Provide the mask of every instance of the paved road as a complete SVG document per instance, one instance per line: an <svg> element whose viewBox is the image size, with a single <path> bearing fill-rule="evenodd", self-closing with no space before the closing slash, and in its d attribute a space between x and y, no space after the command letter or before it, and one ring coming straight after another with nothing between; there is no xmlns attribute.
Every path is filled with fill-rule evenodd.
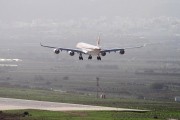
<svg viewBox="0 0 180 120"><path fill-rule="evenodd" d="M17 99L7 98L0 98L0 110L10 110L27 109L37 109L41 110L58 111L65 111L82 110L97 110L114 111L144 111L142 110L133 109L117 108L110 107L96 106L85 105L75 104L64 103L50 102L41 101L29 100Z"/></svg>

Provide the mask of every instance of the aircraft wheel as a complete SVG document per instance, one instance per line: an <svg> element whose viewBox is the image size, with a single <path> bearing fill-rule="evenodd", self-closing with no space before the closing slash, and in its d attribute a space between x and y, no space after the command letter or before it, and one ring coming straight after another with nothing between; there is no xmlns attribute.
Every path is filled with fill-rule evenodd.
<svg viewBox="0 0 180 120"><path fill-rule="evenodd" d="M83 57L81 56L79 56L79 60L83 60Z"/></svg>
<svg viewBox="0 0 180 120"><path fill-rule="evenodd" d="M92 58L91 54L88 58L88 60L91 60Z"/></svg>
<svg viewBox="0 0 180 120"><path fill-rule="evenodd" d="M97 56L97 60L101 60L101 57L99 56Z"/></svg>

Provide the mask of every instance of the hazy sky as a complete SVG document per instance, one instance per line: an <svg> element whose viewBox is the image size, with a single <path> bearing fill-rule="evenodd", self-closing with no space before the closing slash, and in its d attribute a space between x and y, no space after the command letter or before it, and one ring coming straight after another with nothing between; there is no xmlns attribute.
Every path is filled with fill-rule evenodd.
<svg viewBox="0 0 180 120"><path fill-rule="evenodd" d="M10 21L19 20L45 19L58 19L62 20L71 19L76 19L84 17L93 18L97 18L101 16L114 17L112 16L133 17L152 17L163 16L180 17L179 10L180 12L180 0L0 0L0 20L6 20Z"/></svg>

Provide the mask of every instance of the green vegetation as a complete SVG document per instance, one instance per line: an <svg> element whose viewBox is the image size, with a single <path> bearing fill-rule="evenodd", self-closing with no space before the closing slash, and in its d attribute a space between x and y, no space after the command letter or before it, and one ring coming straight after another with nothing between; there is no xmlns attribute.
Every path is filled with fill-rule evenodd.
<svg viewBox="0 0 180 120"><path fill-rule="evenodd" d="M5 66L0 68L4 71L0 73L0 87L21 88L27 88L44 89L49 90L62 91L92 95L96 94L97 87L96 86L96 77L100 77L99 84L99 94L105 94L107 98L128 99L141 99L163 101L174 101L174 97L179 95L180 90L179 75L180 70L179 65L171 61L156 60L148 62L145 60L135 60L131 61L123 60L113 61L105 60L100 62L88 61L83 61L83 63L77 63L80 61L72 60L77 58L75 58L65 60L59 60L55 61L54 59L46 60L47 59L32 61L28 60L26 61L22 61L18 63L19 66L14 68ZM166 68L166 64L171 64L170 63L175 65L167 66ZM17 64L17 62L12 62L13 64Z"/></svg>
<svg viewBox="0 0 180 120"><path fill-rule="evenodd" d="M83 119L90 120L117 120L115 119L122 120L140 120L138 119L145 120L152 120L156 119L161 120L165 120L169 118L178 119L180 119L180 113L178 112L161 111L153 112L148 112L144 113L138 112L126 112L108 111L69 111L57 112L34 110L17 110L15 111L3 111L4 114L9 114L9 118L11 114L12 115L14 115L12 119L34 120L36 119L41 120L63 120L72 120L70 119L77 120L85 120ZM3 115L1 112L0 117ZM27 113L29 114L24 114Z"/></svg>
<svg viewBox="0 0 180 120"><path fill-rule="evenodd" d="M74 93L58 91L42 90L31 89L19 88L0 88L0 95L1 97L14 98L22 99L35 100L43 101L60 102L70 103L83 104L90 105L107 106L112 107L129 108L155 110L167 110L178 111L180 107L180 104L177 102L172 102L154 101L145 100L127 99L108 98L104 99L97 99L95 96L91 95L87 95Z"/></svg>
<svg viewBox="0 0 180 120"><path fill-rule="evenodd" d="M8 111L4 111L0 114L0 118L4 114L6 114L6 116L11 116L12 114L14 118L15 119L32 120L36 119L49 120L59 119L64 120L71 119L76 120L80 120L84 119L91 120L93 119L98 120L111 120L118 119L125 120L123 119L138 120L140 119L145 120L152 120L156 118L156 117L161 120L163 120L169 118L180 119L180 104L177 102L172 102L154 101L144 100L122 99L112 98L102 99L98 99L94 96L87 95L67 92L58 91L42 90L33 89L19 88L0 88L0 96L2 97L6 97L37 100L43 101L64 102L72 103L85 104L93 105L106 106L116 107L127 108L145 109L152 110L149 112L129 112L107 111L79 111L53 112L49 111L31 110L22 110ZM25 112L29 114L24 115Z"/></svg>

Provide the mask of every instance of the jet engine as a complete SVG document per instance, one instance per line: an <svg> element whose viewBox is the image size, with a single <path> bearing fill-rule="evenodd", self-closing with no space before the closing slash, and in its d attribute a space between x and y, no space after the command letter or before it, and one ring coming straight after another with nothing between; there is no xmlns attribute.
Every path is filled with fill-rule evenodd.
<svg viewBox="0 0 180 120"><path fill-rule="evenodd" d="M54 53L57 54L61 53L60 52L60 50L58 49L54 49Z"/></svg>
<svg viewBox="0 0 180 120"><path fill-rule="evenodd" d="M102 52L101 55L102 56L106 56L106 52Z"/></svg>
<svg viewBox="0 0 180 120"><path fill-rule="evenodd" d="M72 51L68 51L68 53L70 56L74 56L75 53Z"/></svg>
<svg viewBox="0 0 180 120"><path fill-rule="evenodd" d="M120 53L122 55L126 52L124 50L120 50L119 54Z"/></svg>

